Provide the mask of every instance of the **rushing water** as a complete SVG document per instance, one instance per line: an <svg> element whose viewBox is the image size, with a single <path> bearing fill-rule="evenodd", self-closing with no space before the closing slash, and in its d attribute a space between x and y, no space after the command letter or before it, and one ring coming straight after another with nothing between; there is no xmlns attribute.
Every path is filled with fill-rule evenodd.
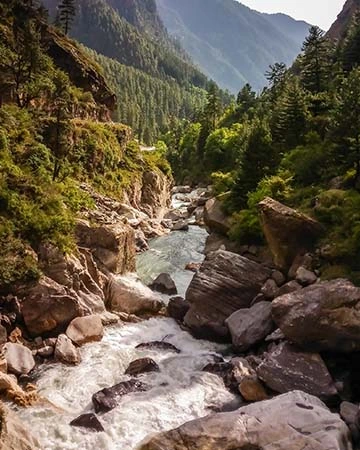
<svg viewBox="0 0 360 450"><path fill-rule="evenodd" d="M219 377L201 371L205 364L212 361L214 353L224 350L224 346L194 339L170 318L155 318L136 324L117 325L106 329L105 336L101 342L86 345L81 348L82 364L73 367L55 363L42 365L37 370L39 393L51 403L26 409L18 409L18 413L41 442L44 450L134 450L146 438L154 433L176 427L185 422L208 414L211 407L217 407L234 400L234 396L227 391ZM200 262L203 258L202 251L207 233L197 227L191 227L189 232L176 232L153 240L149 251L138 258L138 272L143 281L148 281L164 271L172 274L182 295L185 291L193 274L183 270L187 262ZM92 411L91 397L96 391L128 379L124 373L129 363L135 359L149 356L160 365L161 372L142 375L138 378L152 387L150 391L124 396L117 408L110 412L99 416L106 432L97 433L69 426L69 422L82 413ZM181 349L181 354L161 351L134 349L138 343L164 339Z"/></svg>

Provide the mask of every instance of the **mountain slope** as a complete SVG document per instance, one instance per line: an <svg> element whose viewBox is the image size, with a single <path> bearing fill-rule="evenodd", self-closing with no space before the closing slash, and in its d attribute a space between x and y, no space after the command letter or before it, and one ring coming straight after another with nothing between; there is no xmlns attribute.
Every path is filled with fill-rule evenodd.
<svg viewBox="0 0 360 450"><path fill-rule="evenodd" d="M347 0L345 3L343 8L336 20L332 25L327 34L330 38L335 39L341 39L344 35L349 24L352 18L356 11L360 9L360 0Z"/></svg>
<svg viewBox="0 0 360 450"><path fill-rule="evenodd" d="M290 65L299 52L303 41L307 33L309 25L304 22L298 22L285 15L279 14L272 15L259 13L233 0L156 0L160 15L169 32L176 38L202 70L222 87L227 88L232 92L237 92L245 82L249 82L257 89L261 89L265 84L264 74L270 64L280 60Z"/></svg>

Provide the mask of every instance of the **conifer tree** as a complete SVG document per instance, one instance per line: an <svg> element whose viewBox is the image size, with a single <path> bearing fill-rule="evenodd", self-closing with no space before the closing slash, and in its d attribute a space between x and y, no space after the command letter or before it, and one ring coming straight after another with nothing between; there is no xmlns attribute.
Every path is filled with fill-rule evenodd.
<svg viewBox="0 0 360 450"><path fill-rule="evenodd" d="M62 0L58 7L59 13L59 20L62 26L64 32L66 35L70 31L71 25L74 19L76 13L75 4L75 0Z"/></svg>
<svg viewBox="0 0 360 450"><path fill-rule="evenodd" d="M360 64L360 10L354 16L343 43L341 51L341 56L343 68L345 72L349 72L356 66Z"/></svg>

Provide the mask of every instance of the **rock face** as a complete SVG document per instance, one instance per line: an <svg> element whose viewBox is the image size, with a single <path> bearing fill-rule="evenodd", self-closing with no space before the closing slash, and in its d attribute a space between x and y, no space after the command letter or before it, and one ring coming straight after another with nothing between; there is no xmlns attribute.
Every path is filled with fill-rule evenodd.
<svg viewBox="0 0 360 450"><path fill-rule="evenodd" d="M327 33L327 36L334 40L343 38L352 19L358 10L360 5L359 0L347 0L344 5L342 10L333 24Z"/></svg>
<svg viewBox="0 0 360 450"><path fill-rule="evenodd" d="M4 406L4 404L0 403L0 450L41 450L40 444L35 437L33 437L27 428L20 421L13 412Z"/></svg>
<svg viewBox="0 0 360 450"><path fill-rule="evenodd" d="M142 445L139 450L236 450L296 450L300 449L313 450L352 450L349 432L347 427L337 414L332 414L321 401L314 397L298 391L276 397L276 398L252 404L241 408L234 412L214 414L185 424L174 430L162 433L152 438L149 442Z"/></svg>
<svg viewBox="0 0 360 450"><path fill-rule="evenodd" d="M77 224L76 231L77 241L79 246L91 249L92 253L100 268L118 274L122 274L135 271L135 239L134 230L128 225L122 222L118 222L108 225L104 224L92 227L87 221L79 220Z"/></svg>
<svg viewBox="0 0 360 450"><path fill-rule="evenodd" d="M227 337L229 333L225 321L231 314L240 309L249 307L253 299L259 292L265 281L270 275L270 270L255 262L236 254L221 250L209 254L206 258L199 271L194 277L186 293L186 299L191 305L190 309L186 315L184 321L191 330L193 334L199 337L221 340Z"/></svg>
<svg viewBox="0 0 360 450"><path fill-rule="evenodd" d="M135 379L131 379L131 380L123 382L109 388L105 388L100 391L96 393L92 396L92 400L96 413L103 412L107 412L115 408L118 404L122 396L134 392L142 392L148 389L146 385Z"/></svg>
<svg viewBox="0 0 360 450"><path fill-rule="evenodd" d="M142 373L153 372L157 372L160 370L159 367L155 361L150 358L141 358L143 359L138 359L131 362L129 366L125 372L125 374L132 376L136 376L142 374Z"/></svg>
<svg viewBox="0 0 360 450"><path fill-rule="evenodd" d="M9 342L5 344L4 349L5 358L7 363L8 371L17 375L27 374L33 369L35 365L35 361L32 354L31 350L24 346L16 343Z"/></svg>
<svg viewBox="0 0 360 450"><path fill-rule="evenodd" d="M109 309L115 312L124 312L130 314L157 313L163 306L163 304L158 296L153 293L151 289L144 285L139 281L131 279L128 277L110 277L110 278L105 290L106 294L106 304Z"/></svg>
<svg viewBox="0 0 360 450"><path fill-rule="evenodd" d="M259 205L262 226L266 239L274 257L275 264L281 269L288 270L296 256L312 249L314 243L316 239L321 233L322 229L319 223L311 218L292 209L270 198L265 198Z"/></svg>
<svg viewBox="0 0 360 450"><path fill-rule="evenodd" d="M308 346L313 350L329 350L339 352L351 352L360 350L360 288L355 287L350 281L341 279L325 282L321 282L303 289L282 296L275 299L272 304L272 314L276 323L288 339L303 346Z"/></svg>
<svg viewBox="0 0 360 450"><path fill-rule="evenodd" d="M260 379L275 392L284 393L296 390L300 390L309 394L315 395L325 401L333 399L337 394L336 388L323 360L319 354L315 353L306 353L287 343L281 343L266 356L265 360L261 363L257 369L257 373Z"/></svg>
<svg viewBox="0 0 360 450"><path fill-rule="evenodd" d="M163 218L165 214L170 206L171 202L170 190L171 184L171 180L159 171L148 171L143 174L142 183L141 198L138 202L141 210L147 213L151 217Z"/></svg>
<svg viewBox="0 0 360 450"><path fill-rule="evenodd" d="M47 334L55 335L65 330L70 321L76 317L81 315L81 309L77 298L70 290L47 277L42 277L35 286L31 288L25 293L21 303L21 310L27 329L31 335L36 336Z"/></svg>
<svg viewBox="0 0 360 450"><path fill-rule="evenodd" d="M65 334L61 334L58 338L56 343L54 355L57 360L66 364L79 364L81 361L81 356L79 351L72 342Z"/></svg>
<svg viewBox="0 0 360 450"><path fill-rule="evenodd" d="M168 273L162 273L148 286L152 289L159 292L170 295L176 295L177 293L177 289L174 281Z"/></svg>
<svg viewBox="0 0 360 450"><path fill-rule="evenodd" d="M227 235L230 228L230 221L228 216L223 212L221 202L214 197L206 202L204 209L204 221L206 226L210 231L218 233L222 235Z"/></svg>
<svg viewBox="0 0 360 450"><path fill-rule="evenodd" d="M100 316L96 315L90 315L90 316L75 318L69 325L66 331L66 335L75 343L80 346L89 342L101 341L104 331L102 322Z"/></svg>
<svg viewBox="0 0 360 450"><path fill-rule="evenodd" d="M271 316L271 302L260 302L248 309L241 309L232 314L226 321L228 327L231 334L233 346L239 352L244 352L264 339L276 328Z"/></svg>

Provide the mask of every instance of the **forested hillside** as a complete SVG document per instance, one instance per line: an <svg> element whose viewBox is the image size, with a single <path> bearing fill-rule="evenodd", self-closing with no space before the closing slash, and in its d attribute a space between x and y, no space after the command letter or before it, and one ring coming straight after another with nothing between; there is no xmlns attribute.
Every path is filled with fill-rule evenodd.
<svg viewBox="0 0 360 450"><path fill-rule="evenodd" d="M192 115L204 104L205 92L208 86L208 79L194 66L186 55L168 35L158 15L155 0L129 0L125 2L118 0L79 0L76 4L76 14L70 30L71 36L95 52L93 54L104 70L104 74L118 95L119 100L115 120L122 120L133 128L139 139L152 144L159 135L159 131L165 131L174 120L185 118L188 114ZM50 15L55 21L58 2L54 0L43 0L44 5L49 9Z"/></svg>
<svg viewBox="0 0 360 450"><path fill-rule="evenodd" d="M288 16L281 14L264 14L256 12L234 0L156 0L160 14L168 30L188 52L203 71L223 88L235 93L248 81L256 90L262 89L266 83L264 74L268 66L276 61L281 61L287 64L291 64L299 52L310 25L304 22L295 20Z"/></svg>
<svg viewBox="0 0 360 450"><path fill-rule="evenodd" d="M324 276L334 277L349 274L358 281L360 272L359 248L360 218L359 212L360 204L359 184L360 180L360 56L360 15L356 14L344 37L336 46L318 27L312 27L295 65L290 69L279 63L271 66L267 74L269 86L260 96L247 85L239 92L236 104L225 110L221 109L216 90L209 96L203 119L166 136L172 150L169 155L178 182L202 181L206 183L213 181L217 194L223 194L223 207L233 215L230 237L243 244L263 242L256 205L265 197L269 196L313 215L323 224L325 232L319 256L326 265ZM201 163L202 171L196 170Z"/></svg>

